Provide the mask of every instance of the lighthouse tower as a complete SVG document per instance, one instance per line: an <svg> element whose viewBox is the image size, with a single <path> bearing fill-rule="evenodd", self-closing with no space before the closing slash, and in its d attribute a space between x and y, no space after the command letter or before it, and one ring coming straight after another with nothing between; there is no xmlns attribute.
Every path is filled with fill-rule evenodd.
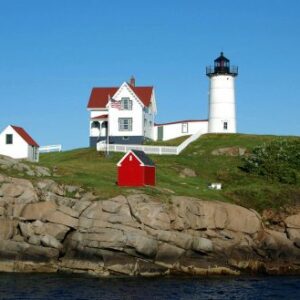
<svg viewBox="0 0 300 300"><path fill-rule="evenodd" d="M214 60L214 66L208 66L206 69L206 75L210 78L209 95L209 106L208 129L208 133L236 133L236 118L235 95L235 78L238 74L238 68L235 66L230 66L230 61L223 54L223 52L221 52L220 56Z"/></svg>

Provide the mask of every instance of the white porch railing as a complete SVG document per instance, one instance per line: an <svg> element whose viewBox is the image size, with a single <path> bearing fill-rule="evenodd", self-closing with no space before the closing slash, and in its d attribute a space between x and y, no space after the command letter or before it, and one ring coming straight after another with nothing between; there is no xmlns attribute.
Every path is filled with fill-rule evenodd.
<svg viewBox="0 0 300 300"><path fill-rule="evenodd" d="M61 152L62 150L62 145L60 144L56 145L51 145L43 146L39 147L39 152L42 153L57 152Z"/></svg>
<svg viewBox="0 0 300 300"><path fill-rule="evenodd" d="M125 152L125 153L130 150L141 150L148 154L169 155L178 155L191 143L197 139L203 134L205 133L202 132L198 132L188 138L182 143L178 146L160 146L138 145L130 145L116 144L112 144L106 145L106 143L97 143L97 151L123 152Z"/></svg>

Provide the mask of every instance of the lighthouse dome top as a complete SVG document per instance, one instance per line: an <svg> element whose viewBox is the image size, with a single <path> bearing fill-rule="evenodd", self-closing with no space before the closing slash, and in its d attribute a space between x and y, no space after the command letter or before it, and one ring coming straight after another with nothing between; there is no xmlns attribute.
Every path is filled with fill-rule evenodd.
<svg viewBox="0 0 300 300"><path fill-rule="evenodd" d="M228 59L225 57L223 52L221 52L219 57L216 59L215 58L215 63L218 62L216 63L221 62L219 63L224 62L228 62L229 63L230 62L229 59Z"/></svg>
<svg viewBox="0 0 300 300"><path fill-rule="evenodd" d="M238 67L236 66L230 66L230 61L229 59L225 57L223 52L221 52L219 57L214 60L214 66L207 66L206 69L206 74L209 78L210 77L218 75L226 75L237 76L238 74Z"/></svg>

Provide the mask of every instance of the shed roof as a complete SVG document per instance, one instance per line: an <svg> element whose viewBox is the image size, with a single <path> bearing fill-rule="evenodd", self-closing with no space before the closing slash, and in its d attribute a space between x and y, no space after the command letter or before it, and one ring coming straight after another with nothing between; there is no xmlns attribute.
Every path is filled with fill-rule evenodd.
<svg viewBox="0 0 300 300"><path fill-rule="evenodd" d="M147 156L145 152L140 150L131 150L131 153L132 151L145 166L155 166L154 162L148 157L150 156Z"/></svg>
<svg viewBox="0 0 300 300"><path fill-rule="evenodd" d="M143 166L149 166L154 167L155 165L153 161L148 157L144 151L138 150L130 150L125 154L117 164L117 166L121 166L122 163L125 158L131 153L140 161Z"/></svg>
<svg viewBox="0 0 300 300"><path fill-rule="evenodd" d="M32 146L39 147L39 146L33 138L21 127L16 126L12 125L11 126L27 143L27 144Z"/></svg>

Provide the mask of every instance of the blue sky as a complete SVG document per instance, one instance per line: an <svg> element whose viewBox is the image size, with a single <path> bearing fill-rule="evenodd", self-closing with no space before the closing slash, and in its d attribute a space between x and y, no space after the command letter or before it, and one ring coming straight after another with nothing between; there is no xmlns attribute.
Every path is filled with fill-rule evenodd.
<svg viewBox="0 0 300 300"><path fill-rule="evenodd" d="M88 146L88 115L86 108L91 88L95 86L117 86L134 74L138 85L155 85L158 108L157 123L185 119L207 119L207 103L208 81L205 75L205 66L211 64L222 50L232 63L239 66L239 75L236 82L238 121L238 131L243 133L300 135L300 20L299 16L300 0L253 0L249 1L231 0L202 1L198 0L133 0L129 1L113 0L108 1L96 0L0 0L0 112L0 129L9 124L21 125L42 145L61 143L65 149Z"/></svg>

